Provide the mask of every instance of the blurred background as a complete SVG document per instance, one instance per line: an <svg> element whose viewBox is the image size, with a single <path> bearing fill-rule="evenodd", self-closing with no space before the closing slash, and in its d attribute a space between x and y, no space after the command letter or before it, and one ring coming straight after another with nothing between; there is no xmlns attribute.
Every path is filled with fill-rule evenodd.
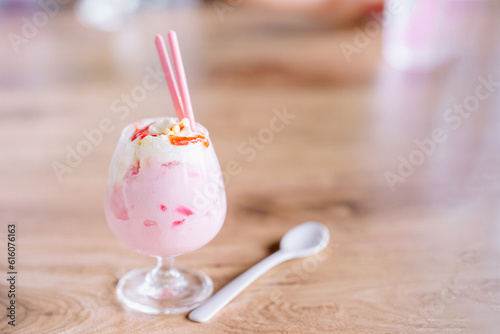
<svg viewBox="0 0 500 334"><path fill-rule="evenodd" d="M389 321L410 333L415 328L407 316L385 318L383 309L362 309L363 302L411 312L422 308L421 294L439 290L439 283L458 269L468 292L456 303L449 303L423 326L473 333L495 333L500 307L500 233L498 199L500 192L500 23L500 2L483 0L386 0L294 0L172 1L150 0L0 0L0 162L2 186L0 190L1 224L19 223L20 255L25 267L24 290L34 293L57 275L56 282L72 281L76 299L85 298L85 279L97 277L93 284L106 286L122 267L134 268L145 259L119 243L107 227L103 213L103 198L108 166L122 127L136 120L175 113L162 76L154 43L154 36L177 30L196 119L209 129L223 170L234 160L241 168L226 178L229 211L221 234L208 246L183 261L197 265L197 256L219 261L215 249L250 259L239 266L222 269L203 264L219 286L268 253L266 246L250 255L256 244L269 245L293 225L305 220L323 221L331 228L333 241L341 251L327 266L325 286L342 286L341 282L356 282L346 295L333 288L328 296L351 306L340 317L354 328L385 332L379 320ZM266 138L262 131L277 114L284 120L285 128ZM457 257L473 248L475 265L456 268ZM418 287L383 291L380 286L403 286L411 281ZM329 324L315 326L318 331L349 328ZM373 320L364 328L356 313ZM255 330L249 321L233 325ZM293 331L293 322L275 322ZM373 291L353 298L351 291ZM252 147L255 154L242 153L242 147ZM94 265L95 271L77 270ZM65 292L52 292L64 299ZM41 297L32 303L43 305ZM107 312L117 311L105 304Z"/></svg>

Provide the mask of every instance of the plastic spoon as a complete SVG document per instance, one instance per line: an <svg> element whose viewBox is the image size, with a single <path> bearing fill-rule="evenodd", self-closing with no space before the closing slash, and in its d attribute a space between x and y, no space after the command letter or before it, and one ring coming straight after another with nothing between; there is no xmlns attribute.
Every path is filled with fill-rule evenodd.
<svg viewBox="0 0 500 334"><path fill-rule="evenodd" d="M292 229L284 235L280 242L280 249L252 267L232 281L210 298L203 304L194 310L189 315L189 319L198 322L204 322L210 319L219 311L247 287L268 270L281 263L288 260L309 256L317 253L324 249L328 244L329 240L329 229L324 225L317 222L305 222Z"/></svg>

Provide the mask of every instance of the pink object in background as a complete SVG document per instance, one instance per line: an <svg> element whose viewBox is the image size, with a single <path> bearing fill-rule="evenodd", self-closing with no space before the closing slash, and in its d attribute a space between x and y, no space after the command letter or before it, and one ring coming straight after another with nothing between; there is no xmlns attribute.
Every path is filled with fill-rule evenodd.
<svg viewBox="0 0 500 334"><path fill-rule="evenodd" d="M454 0L389 0L385 7L384 16L383 55L387 62L393 67L400 70L423 71L431 70L451 60L459 55L460 32L463 27L463 14L462 9Z"/></svg>

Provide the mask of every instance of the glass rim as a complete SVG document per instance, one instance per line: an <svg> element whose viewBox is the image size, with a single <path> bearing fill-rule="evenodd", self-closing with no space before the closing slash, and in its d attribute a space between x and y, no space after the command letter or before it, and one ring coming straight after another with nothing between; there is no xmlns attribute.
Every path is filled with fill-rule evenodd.
<svg viewBox="0 0 500 334"><path fill-rule="evenodd" d="M119 142L122 142L126 145L135 148L140 148L144 150L159 151L174 151L180 150L184 151L187 150L191 150L203 146L203 142L199 142L186 145L171 145L164 148L158 148L136 145L138 144L131 141L130 142L130 138L126 138L126 131L130 128L138 123L144 122L145 123L154 122L160 120L174 119L178 120L178 117L163 116L165 117L154 117L141 119L125 126L122 130L120 135ZM197 131L206 136L209 141L210 145L212 145L209 134L208 130L204 126L197 122L196 121Z"/></svg>

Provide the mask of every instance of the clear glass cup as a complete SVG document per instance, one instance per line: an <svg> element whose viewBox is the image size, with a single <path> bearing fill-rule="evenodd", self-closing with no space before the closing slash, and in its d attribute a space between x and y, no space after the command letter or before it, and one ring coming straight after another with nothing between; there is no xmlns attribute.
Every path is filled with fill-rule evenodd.
<svg viewBox="0 0 500 334"><path fill-rule="evenodd" d="M212 281L208 276L194 269L174 267L174 257L201 248L217 235L224 222L226 211L226 196L219 163L207 130L201 125L197 123L197 131L202 133L209 141L179 146L157 147L136 144L130 139L135 130L167 117L142 120L126 127L122 132L110 166L105 199L105 214L110 228L119 239L137 252L157 258L157 267L132 270L121 278L117 286L117 295L120 301L132 309L151 314L168 314L186 312L196 307L211 295L213 291Z"/></svg>

